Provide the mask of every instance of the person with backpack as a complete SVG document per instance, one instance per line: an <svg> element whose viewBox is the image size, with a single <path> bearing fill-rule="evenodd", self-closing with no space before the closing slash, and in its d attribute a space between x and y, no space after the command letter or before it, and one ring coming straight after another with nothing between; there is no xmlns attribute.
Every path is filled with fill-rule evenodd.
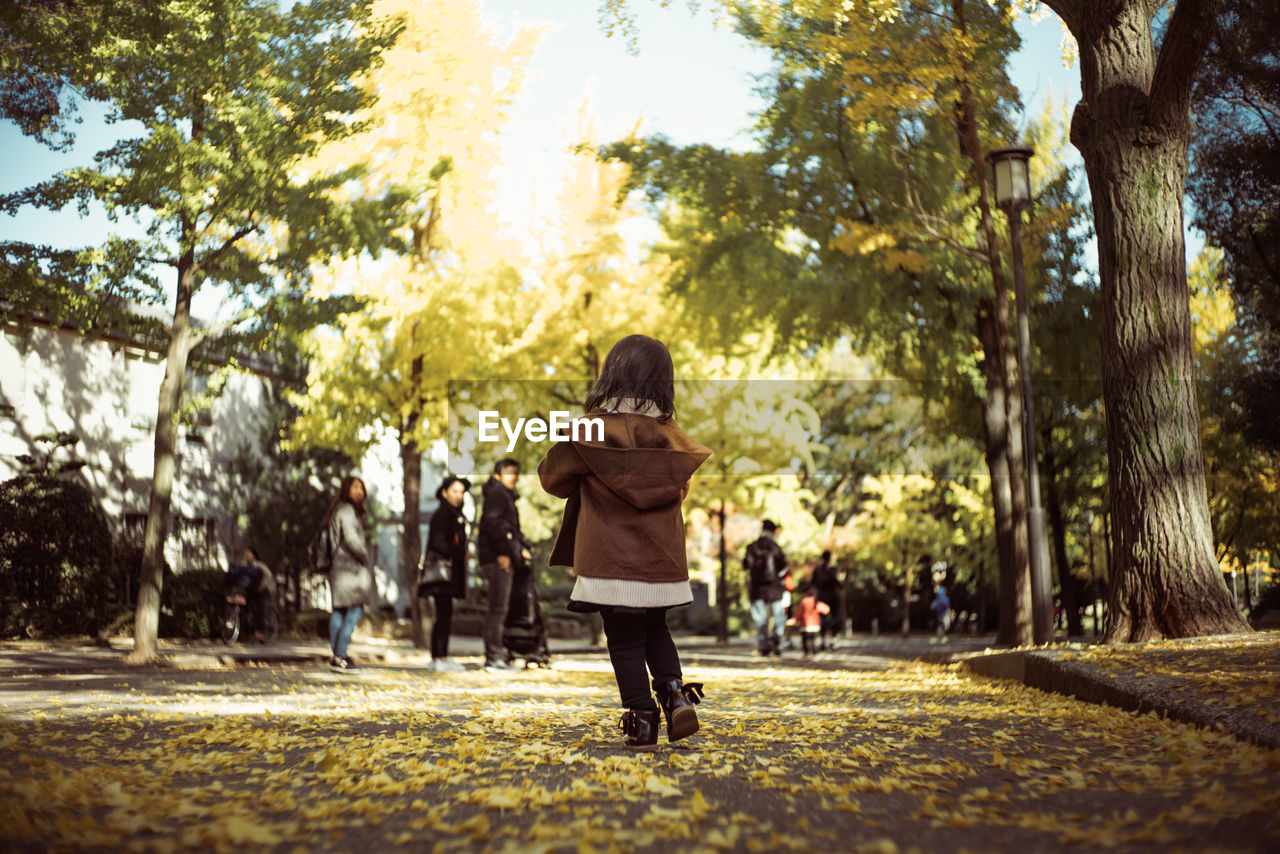
<svg viewBox="0 0 1280 854"><path fill-rule="evenodd" d="M372 597L373 583L363 525L366 512L366 490L362 478L350 475L342 480L338 496L329 508L323 523L321 538L328 537L327 554L312 562L318 570L327 561L332 610L330 622L331 659L330 669L344 674L359 670L348 655L348 646L366 605ZM322 544L318 551L326 551Z"/></svg>
<svg viewBox="0 0 1280 854"><path fill-rule="evenodd" d="M781 656L783 635L786 621L784 597L784 580L788 573L786 556L775 540L776 531L781 528L771 520L765 519L762 524L762 535L747 547L743 561L744 569L748 572L750 608L757 635L757 650L761 656L773 655Z"/></svg>

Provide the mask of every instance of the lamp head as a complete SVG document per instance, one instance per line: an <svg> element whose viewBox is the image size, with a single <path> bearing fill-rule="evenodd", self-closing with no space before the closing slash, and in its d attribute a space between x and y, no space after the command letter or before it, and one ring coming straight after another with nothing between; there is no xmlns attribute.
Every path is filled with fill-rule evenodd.
<svg viewBox="0 0 1280 854"><path fill-rule="evenodd" d="M1008 147L989 151L985 158L992 166L995 177L995 193L998 206L1008 211L1015 211L1029 206L1031 199L1028 162L1034 151L1027 147Z"/></svg>

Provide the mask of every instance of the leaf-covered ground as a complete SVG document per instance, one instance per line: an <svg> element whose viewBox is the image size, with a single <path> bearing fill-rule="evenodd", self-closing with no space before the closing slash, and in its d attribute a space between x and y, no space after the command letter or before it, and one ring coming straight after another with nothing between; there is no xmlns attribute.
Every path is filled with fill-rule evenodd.
<svg viewBox="0 0 1280 854"><path fill-rule="evenodd" d="M11 677L0 692L0 837L6 850L380 850L613 851L647 850L716 851L1052 851L1096 847L1119 851L1274 851L1280 848L1280 751L1265 751L1227 735L1045 694L1011 683L977 679L938 665L903 664L853 671L734 665L693 656L686 677L707 683L700 734L652 754L631 754L619 746L615 687L603 656L559 659L551 672L433 674L411 669L370 668L350 678L314 666Z"/></svg>
<svg viewBox="0 0 1280 854"><path fill-rule="evenodd" d="M1207 702L1224 709L1247 709L1274 725L1280 725L1280 632L1271 631L1251 634L1175 640L1116 646L1100 646L1062 653L1064 660L1079 660L1142 682L1188 693L1200 702Z"/></svg>

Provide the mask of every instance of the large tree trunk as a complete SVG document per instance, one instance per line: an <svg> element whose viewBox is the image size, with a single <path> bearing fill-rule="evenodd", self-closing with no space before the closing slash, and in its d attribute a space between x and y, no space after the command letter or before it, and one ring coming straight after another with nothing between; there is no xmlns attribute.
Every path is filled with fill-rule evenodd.
<svg viewBox="0 0 1280 854"><path fill-rule="evenodd" d="M1151 20L1161 4L1145 0L1047 0L1077 38L1082 74L1082 99L1073 116L1071 138L1085 161L1095 215L1101 279L1102 375L1107 428L1110 505L1115 518L1106 642L1128 642L1249 630L1235 609L1213 555L1194 382L1189 295L1186 283L1182 211L1190 127L1189 92L1211 28L1213 3L1208 0L1180 0L1166 30L1157 66Z"/></svg>
<svg viewBox="0 0 1280 854"><path fill-rule="evenodd" d="M420 529L421 525L420 499L421 485L421 451L416 438L423 401L419 398L417 407L405 421L400 434L403 509L400 557L400 573L402 582L409 592L412 637L415 648L424 649L429 647L430 620L435 618L433 604L419 597L417 591L417 568L422 549ZM420 355L413 360L411 367L411 387L416 395L421 386L423 359ZM414 336L418 332L415 323Z"/></svg>
<svg viewBox="0 0 1280 854"><path fill-rule="evenodd" d="M169 530L178 426L176 415L181 403L191 345L190 310L195 282L193 256L188 252L179 263L177 294L166 359L165 375L160 388L155 426L153 479L144 540L134 624L134 647L127 659L133 663L150 663L158 658L158 622L163 581L164 545Z"/></svg>
<svg viewBox="0 0 1280 854"><path fill-rule="evenodd" d="M427 619L428 604L417 595L417 566L422 549L420 529L421 453L416 442L402 432L400 446L402 470L402 495L404 504L399 562L401 582L409 592L412 637L415 648L424 649L429 647L429 627Z"/></svg>

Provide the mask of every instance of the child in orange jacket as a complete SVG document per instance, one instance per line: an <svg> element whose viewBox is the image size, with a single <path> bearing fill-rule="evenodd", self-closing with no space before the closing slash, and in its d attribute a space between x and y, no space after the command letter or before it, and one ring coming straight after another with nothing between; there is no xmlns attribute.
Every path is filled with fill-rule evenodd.
<svg viewBox="0 0 1280 854"><path fill-rule="evenodd" d="M816 652L816 637L821 629L821 616L831 613L829 605L817 599L816 590L812 584L807 584L802 590L801 597L788 624L800 627L802 633L803 657L810 657Z"/></svg>

